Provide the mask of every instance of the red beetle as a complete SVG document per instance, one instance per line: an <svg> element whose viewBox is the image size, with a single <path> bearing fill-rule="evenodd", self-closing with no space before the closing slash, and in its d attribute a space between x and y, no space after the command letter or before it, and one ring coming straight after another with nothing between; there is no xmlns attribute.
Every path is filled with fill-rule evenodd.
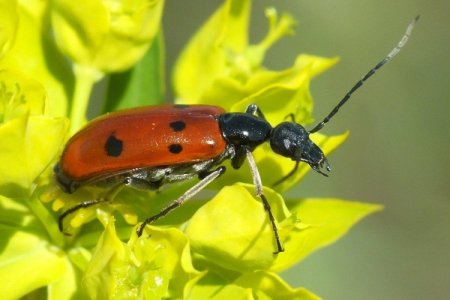
<svg viewBox="0 0 450 300"><path fill-rule="evenodd" d="M105 197L80 203L64 212L59 219L59 228L63 232L63 221L66 216L77 210L108 200L120 187L130 186L142 189L157 189L165 184L199 177L200 181L156 215L147 218L137 229L137 234L141 236L145 225L157 220L179 206L225 172L225 167L220 165L224 160L231 159L232 167L239 169L247 157L249 163L257 195L261 198L270 220L277 246L276 253L284 251L270 206L264 194L260 176L252 154L255 148L268 141L273 151L296 162L294 169L283 180L294 173L300 162L306 162L316 171L326 176L323 170L330 171L331 169L321 149L310 140L310 134L317 132L332 118L358 88L383 65L392 59L400 50L408 39L418 17L416 17L397 46L356 84L327 116L311 130L307 131L302 125L294 122L283 122L272 128L257 105L250 105L244 113L226 113L221 107L202 105L182 105L143 107L111 113L94 120L69 140L59 162L55 167L56 180L64 192L71 193L83 186L92 185L105 185L111 187L110 192Z"/></svg>

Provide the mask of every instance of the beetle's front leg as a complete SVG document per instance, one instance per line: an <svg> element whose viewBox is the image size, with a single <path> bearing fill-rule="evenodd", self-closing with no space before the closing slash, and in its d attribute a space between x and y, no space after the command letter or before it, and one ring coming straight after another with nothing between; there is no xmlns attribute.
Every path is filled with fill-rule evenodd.
<svg viewBox="0 0 450 300"><path fill-rule="evenodd" d="M245 113L247 113L253 115L255 115L266 121L267 121L264 115L259 107L255 104L251 104L246 108Z"/></svg>

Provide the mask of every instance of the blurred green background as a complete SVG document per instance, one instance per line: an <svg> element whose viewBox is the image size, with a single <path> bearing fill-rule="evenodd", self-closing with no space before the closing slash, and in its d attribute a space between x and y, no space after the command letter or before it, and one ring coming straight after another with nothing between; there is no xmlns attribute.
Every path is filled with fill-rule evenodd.
<svg viewBox="0 0 450 300"><path fill-rule="evenodd" d="M312 82L316 120L323 118L356 81L391 50L403 34L408 23L419 13L421 18L409 43L395 59L385 67L362 88L323 131L327 134L335 134L351 130L349 140L328 158L334 169L329 179L311 172L296 190L289 193L293 196L336 197L346 199L380 203L385 204L385 210L364 220L339 242L312 255L296 267L282 275L294 286L304 286L326 299L450 299L450 293L450 159L449 152L450 140L448 116L450 112L450 0L400 0L396 1L380 0L305 1L293 0L277 1L255 0L253 8L251 41L257 42L267 30L264 8L271 6L293 15L299 23L295 36L284 39L269 51L266 65L275 69L285 68L292 64L296 55L301 52L331 57L340 55L341 63ZM183 1L167 0L164 23L167 52L167 69L171 70L174 60L191 35L222 2L217 0L195 0Z"/></svg>

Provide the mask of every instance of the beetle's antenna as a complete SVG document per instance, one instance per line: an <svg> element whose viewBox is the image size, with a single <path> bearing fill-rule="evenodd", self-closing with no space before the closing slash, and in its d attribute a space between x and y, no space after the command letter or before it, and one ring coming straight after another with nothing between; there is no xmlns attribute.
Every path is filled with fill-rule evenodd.
<svg viewBox="0 0 450 300"><path fill-rule="evenodd" d="M405 45L409 38L417 21L418 21L420 17L418 14L414 19L408 26L404 35L394 49L392 49L387 56L376 65L356 83L342 99L332 111L319 123L311 130L310 129L309 133L314 133L322 129L324 126L338 111L350 98L354 92L362 86L366 80L370 78L375 72L388 62L395 56L400 52L401 48Z"/></svg>

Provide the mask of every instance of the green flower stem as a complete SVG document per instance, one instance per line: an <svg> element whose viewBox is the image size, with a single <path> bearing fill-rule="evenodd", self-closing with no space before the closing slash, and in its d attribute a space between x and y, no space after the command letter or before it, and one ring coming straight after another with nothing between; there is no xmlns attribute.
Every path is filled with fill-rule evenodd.
<svg viewBox="0 0 450 300"><path fill-rule="evenodd" d="M53 243L59 247L63 247L64 243L63 235L62 235L57 226L57 222L55 222L54 218L49 212L49 211L40 200L37 192L34 192L31 196L27 203L28 203L30 209L44 227L50 238Z"/></svg>
<svg viewBox="0 0 450 300"><path fill-rule="evenodd" d="M90 98L90 97L94 84L101 79L104 75L103 73L97 70L87 66L76 64L74 65L75 83L75 89L70 114L71 125L70 126L70 133L73 134L83 126L86 121L86 113Z"/></svg>

